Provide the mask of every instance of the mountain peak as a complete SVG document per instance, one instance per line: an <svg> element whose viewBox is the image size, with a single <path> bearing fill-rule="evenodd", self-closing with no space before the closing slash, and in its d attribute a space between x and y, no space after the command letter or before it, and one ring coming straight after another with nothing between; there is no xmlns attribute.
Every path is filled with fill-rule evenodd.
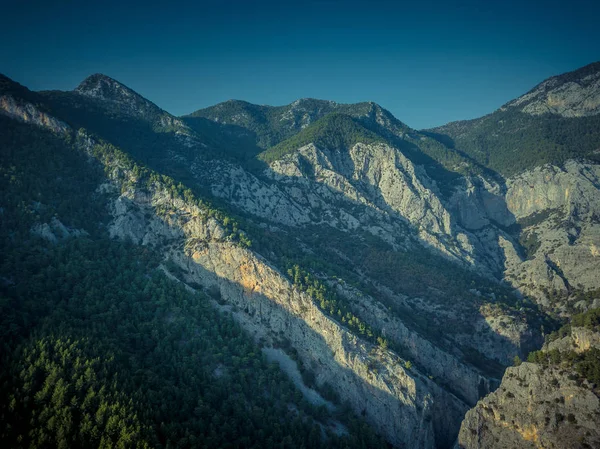
<svg viewBox="0 0 600 449"><path fill-rule="evenodd" d="M14 96L26 98L30 100L35 94L30 91L29 89L15 81L5 75L0 73L0 95L6 94L10 94Z"/></svg>
<svg viewBox="0 0 600 449"><path fill-rule="evenodd" d="M142 97L137 94L126 86L112 78L103 74L98 73L89 76L81 82L75 90L79 94L90 97L103 100L116 101L128 100L134 97Z"/></svg>
<svg viewBox="0 0 600 449"><path fill-rule="evenodd" d="M600 114L600 60L580 68L574 71L551 77L536 86L526 94L510 102L502 108L517 107L523 112L532 115L538 115L549 113L567 117L582 117Z"/></svg>
<svg viewBox="0 0 600 449"><path fill-rule="evenodd" d="M161 126L172 125L177 120L152 102L128 87L116 80L103 74L98 73L89 76L81 82L74 92L82 96L103 102L105 106L112 108L126 114L155 122L160 122Z"/></svg>

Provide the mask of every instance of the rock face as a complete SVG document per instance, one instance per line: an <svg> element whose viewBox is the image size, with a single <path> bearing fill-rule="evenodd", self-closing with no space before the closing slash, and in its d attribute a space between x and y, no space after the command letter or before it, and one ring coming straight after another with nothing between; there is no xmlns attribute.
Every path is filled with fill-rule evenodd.
<svg viewBox="0 0 600 449"><path fill-rule="evenodd" d="M0 113L12 118L16 119L25 123L30 123L50 129L55 132L60 133L66 132L69 128L67 124L43 111L31 103L23 101L10 95L0 95Z"/></svg>
<svg viewBox="0 0 600 449"><path fill-rule="evenodd" d="M539 115L549 113L560 115L564 117L579 117L595 115L600 113L600 63L597 62L572 72L550 78L537 86L528 93L509 103L505 107L519 108L523 112L533 115Z"/></svg>
<svg viewBox="0 0 600 449"><path fill-rule="evenodd" d="M587 448L600 446L600 433L597 425L600 418L600 400L587 385L578 385L577 381L569 379L569 372L558 368L545 369L537 364L524 363L517 367L508 368L499 389L478 403L476 407L467 413L462 424L458 440L458 448L544 448L548 447L565 448Z"/></svg>
<svg viewBox="0 0 600 449"><path fill-rule="evenodd" d="M598 187L600 179L600 169L598 165L573 161L568 161L561 167L549 165L542 166L507 180L507 187L506 200L508 208L517 220L521 219L550 210L561 209L568 215L589 220L600 213L600 199L598 195Z"/></svg>
<svg viewBox="0 0 600 449"><path fill-rule="evenodd" d="M530 247L527 260L521 260L517 257L507 257L506 277L523 292L535 296L545 307L553 307L564 313L576 305L564 300L550 301L550 294L559 293L565 299L575 290L589 291L600 288L600 280L597 274L600 261L600 225L597 220L600 215L600 165L569 161L561 167L546 165L507 180L506 200L508 207L522 227L522 241L526 241ZM590 307L592 302L575 306L584 309Z"/></svg>
<svg viewBox="0 0 600 449"><path fill-rule="evenodd" d="M600 443L600 431L597 424L600 418L600 400L592 385L586 380L581 381L571 366L560 363L551 363L549 367L533 363L524 363L519 366L507 369L500 387L481 401L467 413L461 427L457 445L462 448L544 448L548 447L567 448L584 448L597 447ZM543 351L574 352L581 354L593 348L600 349L600 334L590 329L576 327L571 329L570 335L545 345Z"/></svg>
<svg viewBox="0 0 600 449"><path fill-rule="evenodd" d="M562 353L565 352L574 351L577 353L581 353L593 348L600 349L600 334L590 329L583 327L572 327L570 331L570 335L566 337L558 339L547 344L545 344L543 350L548 351L557 350Z"/></svg>
<svg viewBox="0 0 600 449"><path fill-rule="evenodd" d="M444 199L435 181L430 178L424 168L411 162L399 149L383 144L362 144L358 143L346 152L334 151L311 144L299 149L296 153L274 162L264 173L265 178L258 178L241 167L229 163L195 160L190 164L199 182L209 183L213 194L226 200L243 211L269 221L289 226L301 226L309 224L327 225L345 231L364 229L398 248L404 247L418 241L449 258L467 265L486 274L503 271L504 251L497 242L502 238L508 246L515 246L511 237L499 228L490 226L490 220L511 224L514 220L503 201L499 186L480 179L470 181L467 189L458 188L450 200Z"/></svg>
<svg viewBox="0 0 600 449"><path fill-rule="evenodd" d="M260 179L237 165L199 162L194 165L198 178L211 171L211 192L250 214L285 226L326 225L348 232L362 228L399 248L411 248L416 242L484 274L504 278L523 293L537 298L544 307L565 308L564 301L551 305L550 296L557 291L567 298L574 289L592 290L600 287L597 271L600 244L597 218L600 212L600 170L596 164L568 161L562 166L543 166L508 179L501 185L481 177L464 179L463 184L457 186L450 198L445 198L423 167L414 164L395 148L384 144L357 144L346 153L309 145L273 163L265 173L267 179ZM518 225L523 241L531 246L526 254L507 228Z"/></svg>

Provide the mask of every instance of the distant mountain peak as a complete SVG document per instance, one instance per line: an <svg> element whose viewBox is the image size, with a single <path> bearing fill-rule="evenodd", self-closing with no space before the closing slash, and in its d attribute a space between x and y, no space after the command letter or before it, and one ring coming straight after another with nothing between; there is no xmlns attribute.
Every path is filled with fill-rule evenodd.
<svg viewBox="0 0 600 449"><path fill-rule="evenodd" d="M89 76L81 82L74 92L78 94L104 103L111 108L115 108L123 113L155 122L160 123L160 126L172 126L176 122L181 125L180 121L163 110L152 102L120 82L104 74L97 73Z"/></svg>
<svg viewBox="0 0 600 449"><path fill-rule="evenodd" d="M579 68L574 71L551 77L536 86L529 92L505 105L502 109L514 107L520 108L522 112L534 115L541 115L547 113L555 114L565 117L582 117L600 114L600 61Z"/></svg>
<svg viewBox="0 0 600 449"><path fill-rule="evenodd" d="M112 78L103 74L97 73L90 76L83 80L75 90L79 94L98 99L115 101L116 100L121 100L139 95L121 83Z"/></svg>
<svg viewBox="0 0 600 449"><path fill-rule="evenodd" d="M373 102L364 102L353 104L344 104L329 100L317 99L308 97L298 99L287 105L277 106L258 105L238 100L229 100L207 108L198 110L186 117L190 118L201 117L225 125L232 125L243 128L254 134L257 146L264 149L274 146L296 134L327 115L335 112L344 114L357 119L366 127L378 129L385 134L391 133L396 136L402 136L409 128L393 116L390 112Z"/></svg>

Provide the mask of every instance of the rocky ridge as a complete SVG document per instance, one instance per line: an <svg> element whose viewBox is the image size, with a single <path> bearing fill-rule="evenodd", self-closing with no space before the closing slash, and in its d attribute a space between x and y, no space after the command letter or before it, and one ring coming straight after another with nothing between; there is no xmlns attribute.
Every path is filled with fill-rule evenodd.
<svg viewBox="0 0 600 449"><path fill-rule="evenodd" d="M442 446L452 439L452 421L459 422L466 406L417 372L410 372L404 368L402 361L390 352L377 350L374 346L358 339L318 309L311 299L299 292L262 258L228 240L223 228L213 219L202 219L202 211L171 198L159 188L149 192L134 190L124 192L115 203L114 211L115 221L111 228L113 235L140 243L171 247L166 255L183 269L185 282L202 286L208 290L218 289L221 299L245 312L244 316L237 315L239 321L259 338L275 340L283 334L298 352L301 360L315 372L318 384L328 384L358 412L362 413L391 442L398 445L418 443L416 447ZM155 213L159 208L163 211L160 216L147 221L148 212ZM445 425L441 414L450 419ZM183 246L185 251L174 249Z"/></svg>
<svg viewBox="0 0 600 449"><path fill-rule="evenodd" d="M600 113L600 63L594 63L577 70L568 74L552 77L538 85L526 94L508 103L504 108L518 108L527 114L538 115L550 113L559 115L563 117L580 117L594 115Z"/></svg>

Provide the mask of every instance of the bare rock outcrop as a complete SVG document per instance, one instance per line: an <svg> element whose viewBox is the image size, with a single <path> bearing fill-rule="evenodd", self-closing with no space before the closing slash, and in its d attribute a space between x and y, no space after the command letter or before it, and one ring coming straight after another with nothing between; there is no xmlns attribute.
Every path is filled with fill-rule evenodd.
<svg viewBox="0 0 600 449"><path fill-rule="evenodd" d="M478 403L476 407L468 412L462 424L458 440L458 446L465 449L476 448L544 448L548 447L565 448L587 448L600 446L600 432L597 425L600 418L600 401L587 384L581 385L569 376L569 371L555 367L547 368L531 363L524 363L517 367L508 368L499 389Z"/></svg>

